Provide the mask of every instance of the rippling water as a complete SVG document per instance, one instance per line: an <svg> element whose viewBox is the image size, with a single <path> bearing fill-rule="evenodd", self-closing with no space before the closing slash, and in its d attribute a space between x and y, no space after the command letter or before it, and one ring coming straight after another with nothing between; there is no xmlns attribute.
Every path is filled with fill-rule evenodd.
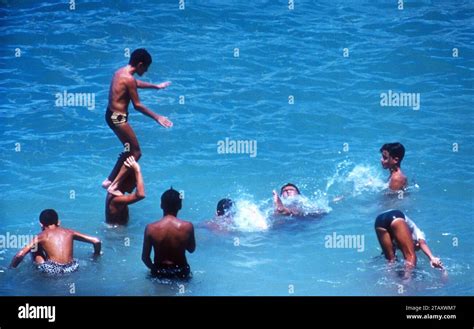
<svg viewBox="0 0 474 329"><path fill-rule="evenodd" d="M179 10L178 0L170 3L147 1L78 1L73 11L65 1L3 1L0 58L1 85L0 234L37 234L39 212L46 207L58 209L63 225L101 237L105 254L97 261L90 260L91 246L75 243L81 267L79 272L57 280L41 277L26 260L15 272L6 268L17 248L0 249L0 295L70 295L72 286L78 295L312 295L473 295L473 203L473 27L474 7L471 1L410 1L399 11L394 1L295 1L295 10L289 10L287 1L185 1L185 10ZM170 80L174 83L164 91L141 90L141 100L154 111L168 116L176 125L166 131L131 108L131 121L143 150L142 166L148 198L132 207L129 227L110 229L103 224L104 192L99 185L113 165L121 146L103 120L110 80L114 70L127 63L126 48L133 49L145 46L153 56L153 63L143 80L157 82ZM160 217L159 196L171 185L185 192L184 207L180 215L196 224L197 251L188 257L194 276L182 292L177 284L161 284L150 279L140 259L144 225ZM401 290L396 270L389 270L381 256L372 225L377 213L393 207L406 211L425 232L432 251L443 259L448 271L447 278L432 269L421 254L415 279ZM248 229L255 214L259 220L269 212L272 191L290 180L314 203L328 206L329 214L317 220L291 220L259 230ZM401 141L408 151L402 165L413 187L403 200L387 197L381 192L387 173L380 168L378 150L384 142ZM218 200L229 196L245 206L241 229L218 234L200 226L212 217ZM389 91L420 94L420 109L380 106L380 94ZM65 91L95 94L95 108L55 106L55 95ZM335 233L365 236L364 250L325 248L325 236ZM227 139L257 141L257 155L217 153L217 142ZM327 203L340 194L347 196L337 204Z"/></svg>

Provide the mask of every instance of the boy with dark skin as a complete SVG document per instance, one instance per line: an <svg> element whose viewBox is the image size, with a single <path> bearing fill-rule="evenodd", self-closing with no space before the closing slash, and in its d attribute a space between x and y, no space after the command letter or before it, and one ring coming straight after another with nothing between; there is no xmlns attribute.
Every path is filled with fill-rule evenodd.
<svg viewBox="0 0 474 329"><path fill-rule="evenodd" d="M397 191L405 189L407 185L407 178L403 173L401 169L401 163L404 157L405 153L405 149L402 144L397 142L398 143L389 143L385 144L381 147L380 151L382 155L381 162L383 168L390 170L389 183L389 188L394 191Z"/></svg>
<svg viewBox="0 0 474 329"><path fill-rule="evenodd" d="M193 223L179 219L176 216L182 205L182 201L179 192L171 188L161 195L161 207L163 210L163 216L160 220L150 224L145 228L142 256L142 260L147 267L151 270L152 275L159 278L178 279L186 279L190 277L191 272L185 254L186 251L193 253L196 247ZM150 255L153 247L154 253L154 261L151 260Z"/></svg>
<svg viewBox="0 0 474 329"><path fill-rule="evenodd" d="M118 182L129 174L123 164L125 159L132 155L137 162L141 156L140 146L134 131L128 122L128 108L130 100L136 110L150 117L165 128L171 128L173 123L165 117L155 113L142 104L139 98L137 88L163 89L171 84L169 81L158 84L153 84L137 80L132 76L135 74L142 76L148 69L152 61L150 54L144 49L136 49L131 55L129 64L115 72L110 86L108 104L107 110L105 116L106 122L125 147L126 152L123 152L119 157L113 169L108 177L101 185L110 193L118 195L117 188Z"/></svg>
<svg viewBox="0 0 474 329"><path fill-rule="evenodd" d="M51 274L60 274L73 272L77 269L78 265L77 261L73 257L73 241L76 240L93 244L94 248L94 255L100 255L101 247L101 241L97 238L83 234L73 230L60 227L60 223L56 211L52 209L45 209L40 215L40 220L42 232L35 237L31 243L26 246L15 255L10 266L15 269L30 251L34 252L33 256L36 263L41 271Z"/></svg>
<svg viewBox="0 0 474 329"><path fill-rule="evenodd" d="M129 156L124 163L125 167L132 169L135 173L129 175L117 185L117 191L121 193L118 195L107 193L105 210L106 214L106 221L108 224L119 225L123 225L127 224L129 217L128 205L135 203L145 198L145 192L143 179L139 165L135 160L133 156ZM132 193L135 187L136 185L136 191ZM131 194L124 194L129 193Z"/></svg>

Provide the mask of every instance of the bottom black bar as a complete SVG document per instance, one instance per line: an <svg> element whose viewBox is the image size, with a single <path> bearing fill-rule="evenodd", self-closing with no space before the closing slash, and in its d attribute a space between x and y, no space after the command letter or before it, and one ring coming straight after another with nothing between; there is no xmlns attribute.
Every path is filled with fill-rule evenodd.
<svg viewBox="0 0 474 329"><path fill-rule="evenodd" d="M304 325L314 327L328 327L344 325L380 325L392 327L399 324L404 327L431 328L474 328L473 297L247 297L0 297L0 328L34 327L39 328L92 327L117 325L121 327L127 324L137 328L147 325L156 326L168 323L181 326L187 324L192 325L217 323L221 325L247 325L261 323L266 325L291 326Z"/></svg>

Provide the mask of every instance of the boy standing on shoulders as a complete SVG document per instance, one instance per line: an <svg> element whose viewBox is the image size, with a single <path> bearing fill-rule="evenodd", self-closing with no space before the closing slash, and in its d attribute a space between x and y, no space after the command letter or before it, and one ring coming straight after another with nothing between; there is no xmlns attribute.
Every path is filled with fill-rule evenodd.
<svg viewBox="0 0 474 329"><path fill-rule="evenodd" d="M134 74L141 76L147 72L152 62L151 55L144 49L136 49L131 55L128 65L117 70L114 75L110 86L107 110L105 114L105 119L108 125L117 136L128 151L121 153L114 167L109 175L102 185L111 194L119 195L121 193L117 189L120 180L125 178L126 175L131 174L123 163L129 156L133 156L136 162L141 158L141 150L135 133L128 121L128 107L131 101L136 110L149 117L165 128L170 128L173 124L169 119L161 115L156 114L143 104L139 98L138 89L163 89L170 85L170 82L165 82L158 84L152 84L135 79Z"/></svg>

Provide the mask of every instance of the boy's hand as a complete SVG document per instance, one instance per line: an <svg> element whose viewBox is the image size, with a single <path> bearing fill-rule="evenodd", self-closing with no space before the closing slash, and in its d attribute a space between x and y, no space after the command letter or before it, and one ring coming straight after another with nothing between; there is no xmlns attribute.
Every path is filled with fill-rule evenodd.
<svg viewBox="0 0 474 329"><path fill-rule="evenodd" d="M169 128L173 126L173 123L166 117L159 115L158 116L156 119L157 122L161 125L166 128Z"/></svg>
<svg viewBox="0 0 474 329"><path fill-rule="evenodd" d="M156 85L157 89L163 89L169 86L170 84L171 86L171 81L167 81Z"/></svg>
<svg viewBox="0 0 474 329"><path fill-rule="evenodd" d="M275 207L278 212L282 212L284 209L284 207L278 194L275 190L272 191L273 195L273 199Z"/></svg>
<svg viewBox="0 0 474 329"><path fill-rule="evenodd" d="M94 261L98 261L103 254L103 252L101 251L98 253L94 252L91 257L91 260Z"/></svg>
<svg viewBox="0 0 474 329"><path fill-rule="evenodd" d="M443 265L440 259L441 258L436 257L432 257L430 260L431 267L436 268L438 268L443 269Z"/></svg>
<svg viewBox="0 0 474 329"><path fill-rule="evenodd" d="M140 167L138 163L136 161L133 156L129 156L124 162L124 165L129 168L131 168L136 171L140 171Z"/></svg>

